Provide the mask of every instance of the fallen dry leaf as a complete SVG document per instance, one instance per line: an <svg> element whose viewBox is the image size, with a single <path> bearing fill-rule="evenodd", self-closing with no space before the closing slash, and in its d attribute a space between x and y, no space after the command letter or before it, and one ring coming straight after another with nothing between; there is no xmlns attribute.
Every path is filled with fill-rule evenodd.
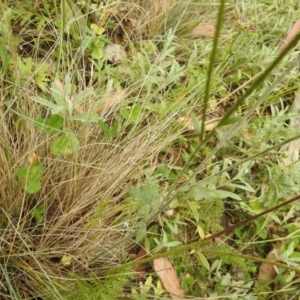
<svg viewBox="0 0 300 300"><path fill-rule="evenodd" d="M64 95L64 87L60 80L56 78L54 81L54 83L58 88L62 95L63 93ZM84 112L81 106L77 103L74 107L77 112L80 113L84 113ZM73 95L69 95L70 100L73 101L74 97Z"/></svg>
<svg viewBox="0 0 300 300"><path fill-rule="evenodd" d="M259 268L258 278L257 276L258 281L268 281L273 279L276 277L277 273L273 265L268 263L261 263L261 264ZM266 257L266 259L271 260L276 260L277 258L278 249L273 249L271 252L270 251Z"/></svg>
<svg viewBox="0 0 300 300"><path fill-rule="evenodd" d="M37 160L37 155L35 153L31 153L28 158L29 163L32 164Z"/></svg>
<svg viewBox="0 0 300 300"><path fill-rule="evenodd" d="M95 111L99 113L103 111L120 103L124 98L126 94L126 90L118 90L120 91L113 92L106 96L102 98L102 105L99 107L94 107L95 103L89 106L88 111L88 112ZM62 94L64 93L64 87L61 81L55 78L54 83ZM74 107L77 112L83 114L84 112L81 106L77 103ZM75 98L71 95L69 96L71 101Z"/></svg>
<svg viewBox="0 0 300 300"><path fill-rule="evenodd" d="M141 264L137 265L134 271L136 272L138 278L140 279L144 277L146 277L146 267L147 267L146 263ZM136 260L144 258L147 256L147 251L143 248L142 247L138 253L135 258Z"/></svg>
<svg viewBox="0 0 300 300"><path fill-rule="evenodd" d="M282 52L289 43L290 43L300 30L300 18L293 26L292 28L286 37L283 43L279 48L279 52Z"/></svg>
<svg viewBox="0 0 300 300"><path fill-rule="evenodd" d="M159 258L154 260L154 269L157 274L162 282L163 285L166 290L171 294L171 298L174 300L183 299L184 291L181 289L178 277L170 261L166 258Z"/></svg>
<svg viewBox="0 0 300 300"><path fill-rule="evenodd" d="M124 98L126 94L126 92L125 90L121 90L119 91L113 92L106 96L102 99L102 103L103 103L100 107L96 109L96 112L99 113L106 109L107 109L116 105L120 103ZM91 106L89 110L93 109L92 108Z"/></svg>
<svg viewBox="0 0 300 300"><path fill-rule="evenodd" d="M210 37L214 37L215 31L215 26L205 23L204 23L197 25L192 31L192 35L195 36Z"/></svg>

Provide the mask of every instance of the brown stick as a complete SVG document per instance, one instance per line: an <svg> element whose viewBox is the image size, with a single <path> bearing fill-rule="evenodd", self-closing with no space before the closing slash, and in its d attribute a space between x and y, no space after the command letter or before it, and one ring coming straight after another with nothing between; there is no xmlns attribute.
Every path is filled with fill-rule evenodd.
<svg viewBox="0 0 300 300"><path fill-rule="evenodd" d="M286 37L283 43L279 48L279 52L282 52L285 48L293 39L297 34L299 31L300 33L300 18L293 26L292 28Z"/></svg>

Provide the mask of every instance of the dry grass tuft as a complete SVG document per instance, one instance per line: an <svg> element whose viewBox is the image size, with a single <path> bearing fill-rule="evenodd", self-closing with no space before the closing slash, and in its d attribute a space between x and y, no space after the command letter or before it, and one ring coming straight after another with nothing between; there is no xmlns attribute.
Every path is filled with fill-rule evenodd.
<svg viewBox="0 0 300 300"><path fill-rule="evenodd" d="M126 232L122 224L127 221L126 204L124 197L125 187L145 176L145 169L153 167L158 154L165 145L156 144L164 134L164 128L153 126L146 128L138 128L130 139L125 138L111 142L107 140L97 125L82 129L77 127L77 133L81 145L78 153L55 158L49 151L52 137L45 140L45 136L36 129L33 123L22 118L18 123L10 110L2 115L8 122L2 127L1 156L0 204L1 208L1 248L2 264L8 273L17 274L10 284L20 287L20 295L25 298L36 293L40 285L52 288L49 282L68 281L66 274L71 271L79 276L99 269L100 265L108 268L110 264L121 263L129 245L120 245L112 247ZM32 196L23 191L22 183L18 181L15 174L18 167L29 165L28 159L32 153L37 154L37 159L44 167L41 190ZM33 120L41 116L40 107L32 102L28 96L19 97L18 102L31 103L27 107L23 107L23 114ZM46 209L43 220L39 225L31 214L43 205ZM64 264L63 257L70 257L70 266ZM90 266L90 262L96 252L99 258ZM134 219L128 210L128 219ZM26 280L26 285L20 284Z"/></svg>

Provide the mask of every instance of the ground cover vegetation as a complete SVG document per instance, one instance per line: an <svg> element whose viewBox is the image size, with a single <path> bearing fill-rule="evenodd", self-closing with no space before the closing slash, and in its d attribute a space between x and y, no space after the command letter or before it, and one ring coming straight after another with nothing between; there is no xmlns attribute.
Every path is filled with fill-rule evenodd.
<svg viewBox="0 0 300 300"><path fill-rule="evenodd" d="M16 1L4 0L1 5L0 28L1 105L0 110L0 299L299 299L300 248L299 217L300 172L298 159L299 117L299 50L295 47L297 38L279 54L278 49L293 22L297 20L298 1L246 0L200 1L158 0L100 1L86 0Z"/></svg>

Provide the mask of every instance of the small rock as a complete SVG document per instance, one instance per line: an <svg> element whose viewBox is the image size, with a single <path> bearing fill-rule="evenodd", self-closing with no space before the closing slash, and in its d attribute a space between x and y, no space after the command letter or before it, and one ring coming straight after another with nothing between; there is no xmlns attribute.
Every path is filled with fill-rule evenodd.
<svg viewBox="0 0 300 300"><path fill-rule="evenodd" d="M120 64L122 63L124 58L126 55L125 51L123 47L117 44L109 44L105 46L103 50L104 56L106 59L108 61L116 65Z"/></svg>

